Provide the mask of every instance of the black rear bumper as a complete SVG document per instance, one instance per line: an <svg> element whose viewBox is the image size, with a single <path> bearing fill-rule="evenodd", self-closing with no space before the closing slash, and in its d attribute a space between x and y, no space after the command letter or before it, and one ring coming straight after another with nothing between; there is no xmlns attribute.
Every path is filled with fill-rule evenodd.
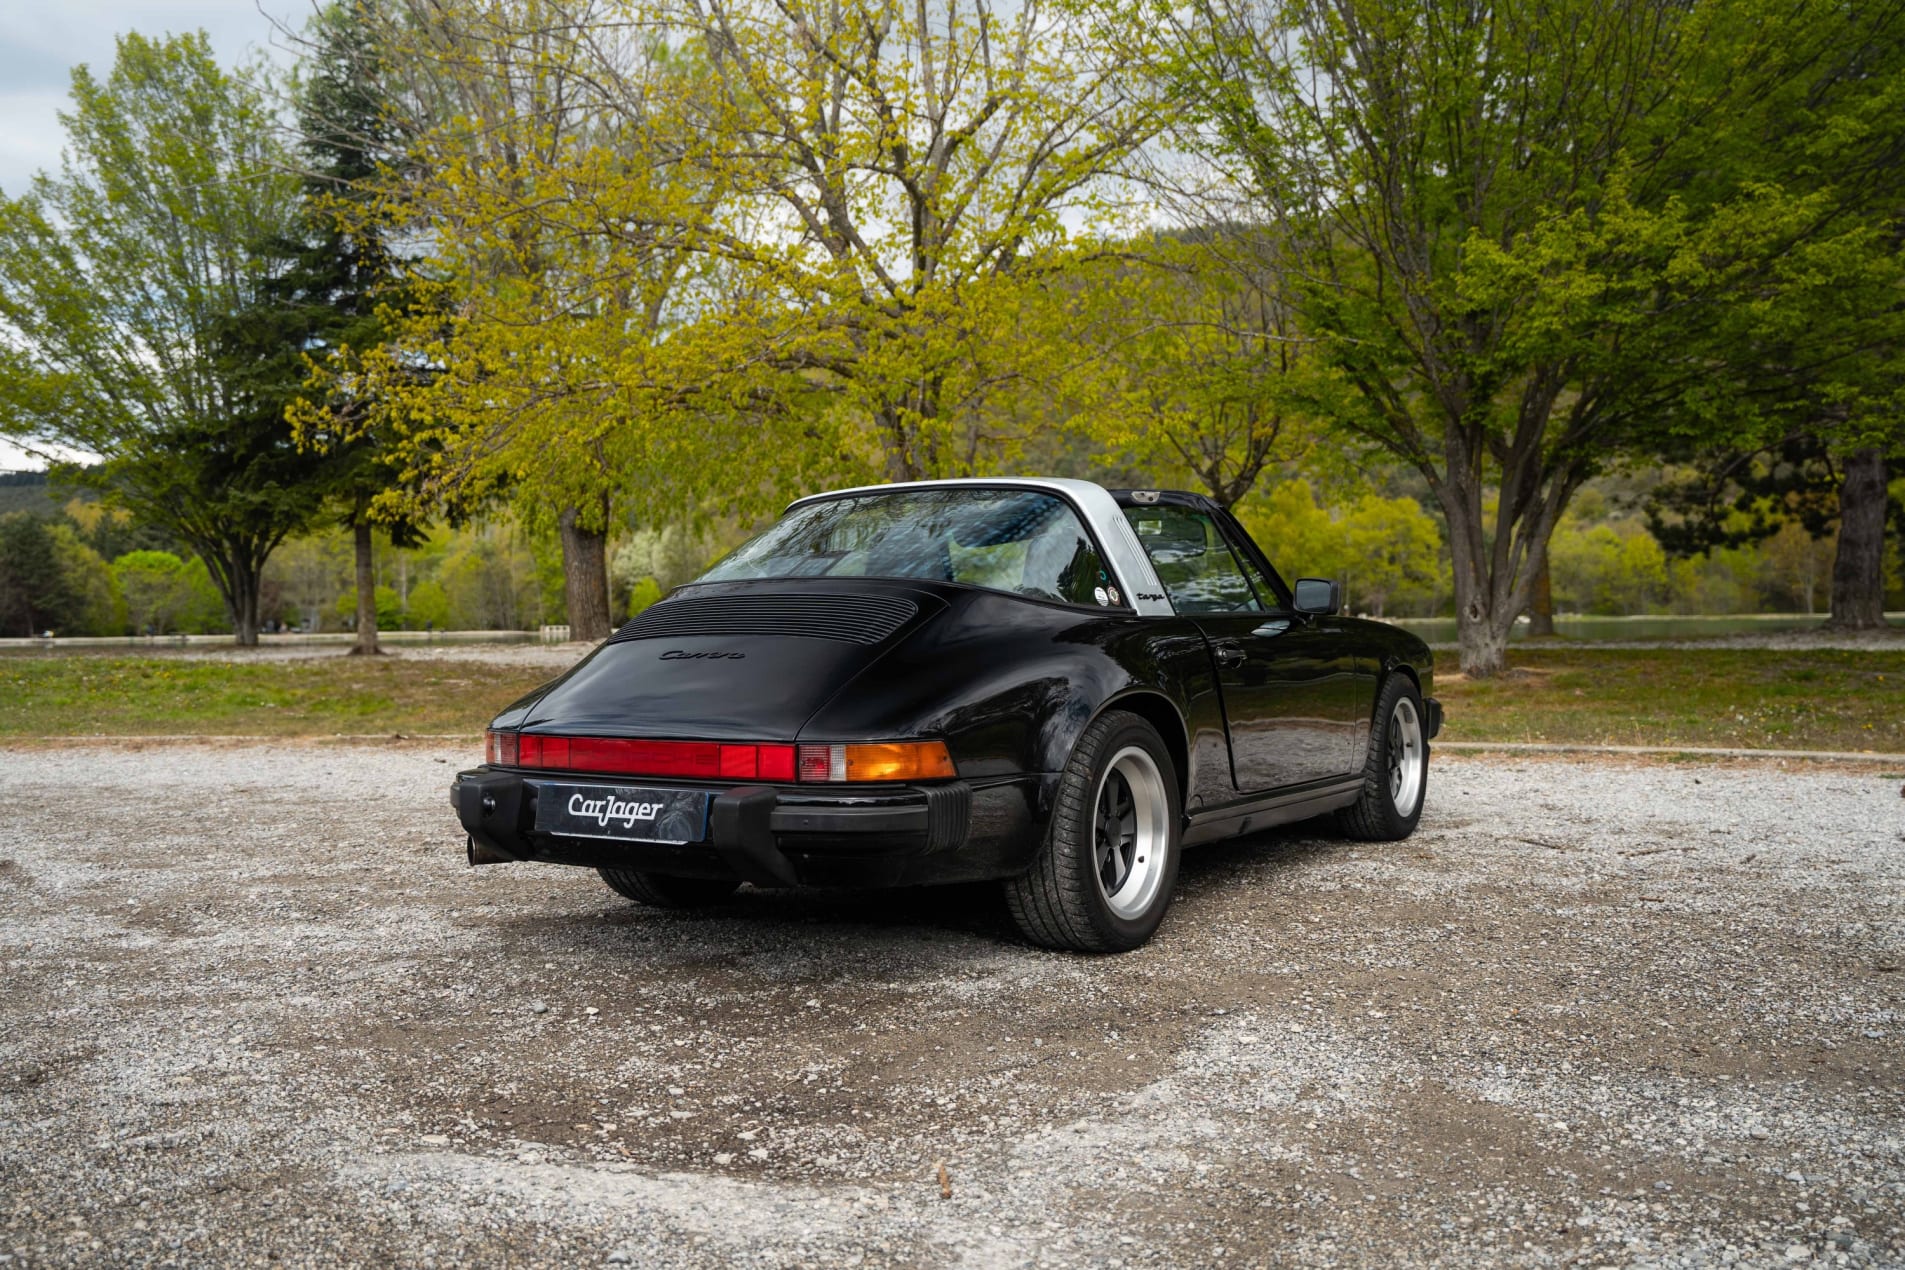
<svg viewBox="0 0 1905 1270"><path fill-rule="evenodd" d="M1022 868L1035 836L1031 829L1039 781L1000 781L977 789L963 781L911 786L881 786L851 792L779 785L717 785L692 782L549 776L563 784L638 784L643 787L701 791L712 795L706 841L678 844L567 837L535 831L541 775L484 767L458 773L450 798L469 840L470 862L528 861L626 869L690 877L736 878L759 885L890 885L1004 875Z"/></svg>

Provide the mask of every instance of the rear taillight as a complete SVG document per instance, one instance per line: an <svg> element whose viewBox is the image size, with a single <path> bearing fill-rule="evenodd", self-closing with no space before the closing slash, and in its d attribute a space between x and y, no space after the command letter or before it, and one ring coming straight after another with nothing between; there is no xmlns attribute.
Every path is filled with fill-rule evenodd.
<svg viewBox="0 0 1905 1270"><path fill-rule="evenodd" d="M793 781L796 753L793 745L644 740L620 738L562 737L525 733L520 738L518 761L522 767L623 775L673 777L708 780L763 781Z"/></svg>
<svg viewBox="0 0 1905 1270"><path fill-rule="evenodd" d="M761 781L783 783L882 782L945 779L957 775L943 741L807 745L648 740L624 738L568 737L505 731L486 732L486 759L492 765L639 777L668 777L716 781Z"/></svg>
<svg viewBox="0 0 1905 1270"><path fill-rule="evenodd" d="M910 781L952 778L956 771L944 743L937 741L916 741L817 745L800 745L798 758L799 778L802 782L843 782Z"/></svg>

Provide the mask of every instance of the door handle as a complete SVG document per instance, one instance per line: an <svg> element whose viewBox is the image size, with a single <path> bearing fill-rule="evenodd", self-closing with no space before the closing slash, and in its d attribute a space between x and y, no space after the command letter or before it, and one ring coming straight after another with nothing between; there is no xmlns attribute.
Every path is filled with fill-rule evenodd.
<svg viewBox="0 0 1905 1270"><path fill-rule="evenodd" d="M1248 655L1245 649L1236 643L1225 642L1214 646L1214 656L1219 665L1224 668L1234 667L1244 662Z"/></svg>

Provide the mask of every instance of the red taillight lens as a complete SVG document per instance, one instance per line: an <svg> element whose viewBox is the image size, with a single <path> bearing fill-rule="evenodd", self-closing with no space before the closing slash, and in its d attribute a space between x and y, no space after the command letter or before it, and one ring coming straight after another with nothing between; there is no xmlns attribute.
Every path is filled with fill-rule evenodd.
<svg viewBox="0 0 1905 1270"><path fill-rule="evenodd" d="M908 781L952 778L957 773L944 742L935 741L801 745L798 754L799 779L803 782L841 782Z"/></svg>
<svg viewBox="0 0 1905 1270"><path fill-rule="evenodd" d="M525 767L634 776L654 776L712 780L792 782L795 778L795 747L791 745L644 740L621 738L560 737L524 733L520 739L520 764Z"/></svg>
<svg viewBox="0 0 1905 1270"><path fill-rule="evenodd" d="M501 731L486 732L486 760L494 765L643 777L670 777L700 780L824 783L833 782L893 782L952 778L957 773L943 741L803 745L649 740L624 738L568 737Z"/></svg>
<svg viewBox="0 0 1905 1270"><path fill-rule="evenodd" d="M793 745L762 745L757 748L757 768L754 779L781 782L790 782L796 780L796 751Z"/></svg>

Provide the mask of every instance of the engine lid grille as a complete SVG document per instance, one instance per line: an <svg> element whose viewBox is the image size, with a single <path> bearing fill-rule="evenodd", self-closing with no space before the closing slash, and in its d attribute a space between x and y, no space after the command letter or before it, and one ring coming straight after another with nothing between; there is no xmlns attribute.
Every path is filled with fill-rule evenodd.
<svg viewBox="0 0 1905 1270"><path fill-rule="evenodd" d="M742 594L684 596L661 601L632 618L609 639L611 643L653 638L763 636L827 639L859 644L876 644L888 637L919 612L916 602L901 596L830 594Z"/></svg>

